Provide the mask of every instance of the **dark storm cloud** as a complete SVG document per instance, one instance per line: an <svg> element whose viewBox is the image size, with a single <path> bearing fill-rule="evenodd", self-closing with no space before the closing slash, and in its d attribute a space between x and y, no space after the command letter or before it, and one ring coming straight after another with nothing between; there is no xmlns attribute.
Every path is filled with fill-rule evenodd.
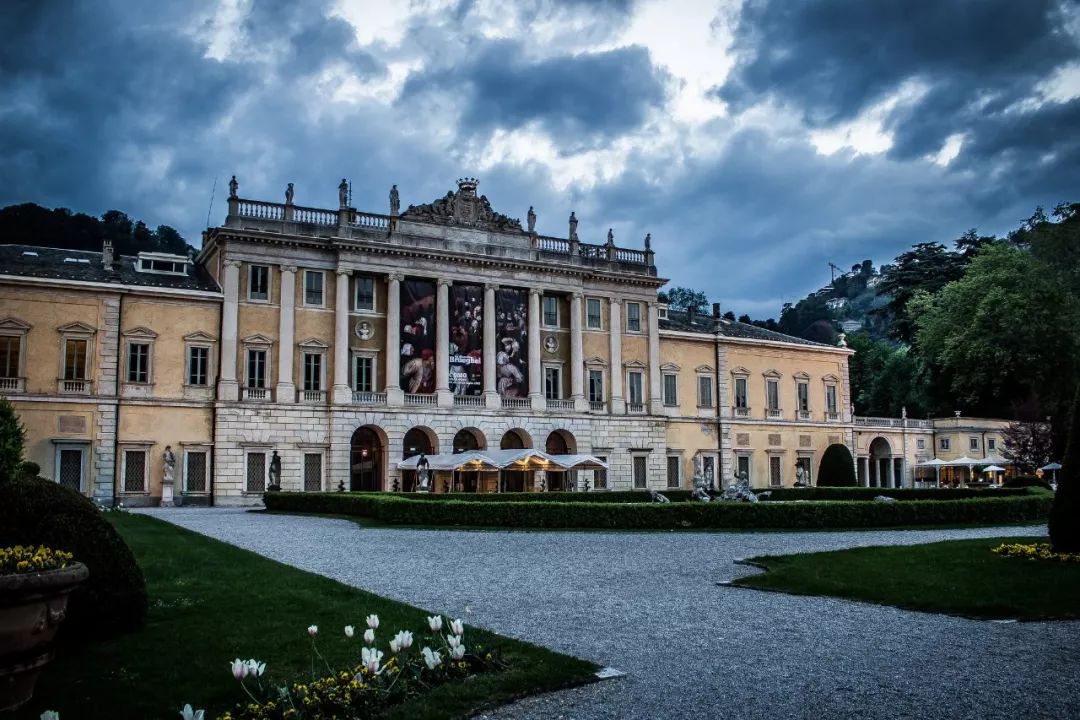
<svg viewBox="0 0 1080 720"><path fill-rule="evenodd" d="M602 52L560 56L537 61L527 60L520 42L496 41L486 44L470 55L466 64L415 73L406 83L400 102L404 103L428 93L449 91L459 98L464 109L460 131L466 135L488 132L496 128L518 128L537 121L565 149L576 149L632 131L645 121L649 111L663 104L668 75L653 65L647 49L638 46L624 47Z"/></svg>

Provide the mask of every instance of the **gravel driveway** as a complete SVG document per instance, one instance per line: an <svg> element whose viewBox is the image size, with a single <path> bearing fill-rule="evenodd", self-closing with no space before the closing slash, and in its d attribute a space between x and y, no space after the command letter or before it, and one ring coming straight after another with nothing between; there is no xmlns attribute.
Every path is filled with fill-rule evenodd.
<svg viewBox="0 0 1080 720"><path fill-rule="evenodd" d="M733 558L870 545L922 543L944 539L1046 533L1038 528L797 533L675 533L472 531L369 529L344 520L260 514L231 509L169 509L143 512L267 556L391 598L459 617L469 608L469 622L626 671L628 677L524 700L480 716L486 718L849 718L1080 718L1080 622L1014 623L975 621L822 598L792 596L717 586L716 582L756 571L732 563Z"/></svg>

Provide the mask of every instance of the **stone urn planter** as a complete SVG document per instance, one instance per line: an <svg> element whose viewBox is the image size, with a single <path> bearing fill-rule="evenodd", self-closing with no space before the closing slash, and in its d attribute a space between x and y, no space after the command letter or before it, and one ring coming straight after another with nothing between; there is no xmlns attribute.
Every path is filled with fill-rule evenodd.
<svg viewBox="0 0 1080 720"><path fill-rule="evenodd" d="M19 707L31 698L38 676L53 657L53 639L66 614L69 594L90 575L87 567L81 563L74 563L68 567L38 572L0 575L0 712Z"/></svg>

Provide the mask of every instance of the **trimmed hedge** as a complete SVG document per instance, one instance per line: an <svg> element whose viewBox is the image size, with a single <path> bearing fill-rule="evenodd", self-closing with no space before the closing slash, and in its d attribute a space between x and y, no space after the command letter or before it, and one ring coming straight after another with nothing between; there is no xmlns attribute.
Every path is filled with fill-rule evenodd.
<svg viewBox="0 0 1080 720"><path fill-rule="evenodd" d="M1002 486L1004 488L1016 488L1039 487L1052 491L1053 489L1048 480L1042 479L1035 476L1016 476L1005 481Z"/></svg>
<svg viewBox="0 0 1080 720"><path fill-rule="evenodd" d="M951 500L973 498L1006 497L1026 494L1025 489L939 488L877 488L855 487L817 487L805 488L788 488L754 489L759 495L767 490L769 495L759 499L766 501L871 501L876 497L881 495L901 500Z"/></svg>
<svg viewBox="0 0 1080 720"><path fill-rule="evenodd" d="M649 529L722 528L815 529L1011 523L1046 519L1053 497L1039 490L1023 490L1017 495L989 495L962 499L918 500L890 503L839 501L821 501L809 503L751 503L729 502L698 503L526 502L481 502L439 498L441 502L421 501L387 494L321 493L282 492L264 496L267 508L274 511L316 513L366 517L396 525L554 528Z"/></svg>
<svg viewBox="0 0 1080 720"><path fill-rule="evenodd" d="M552 492L472 493L366 493L372 495L403 498L420 501L443 501L450 500L480 502L541 502L564 503L572 502L587 503L643 503L652 502L649 492L641 490L632 491ZM691 490L672 489L659 492L673 502L688 502L692 494Z"/></svg>
<svg viewBox="0 0 1080 720"><path fill-rule="evenodd" d="M854 460L849 449L844 445L837 442L828 446L822 456L818 471L818 486L845 487L856 487L858 483L854 467Z"/></svg>

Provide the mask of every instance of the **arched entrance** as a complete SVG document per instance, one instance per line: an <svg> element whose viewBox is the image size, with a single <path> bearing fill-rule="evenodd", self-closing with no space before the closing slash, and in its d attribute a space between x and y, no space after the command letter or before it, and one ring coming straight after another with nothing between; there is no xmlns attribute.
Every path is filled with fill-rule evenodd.
<svg viewBox="0 0 1080 720"><path fill-rule="evenodd" d="M438 453L437 437L433 431L428 428L418 426L407 431L402 442L402 459L407 459L417 454L432 455ZM410 492L416 489L416 470L402 470L402 491Z"/></svg>
<svg viewBox="0 0 1080 720"><path fill-rule="evenodd" d="M379 491L384 489L384 480L386 476L384 464L385 456L385 436L378 427L367 425L358 428L351 437L349 490L354 491Z"/></svg>
<svg viewBox="0 0 1080 720"><path fill-rule="evenodd" d="M551 455L567 455L576 453L576 441L572 434L564 430L555 430L549 434L545 444L545 452ZM563 490L573 490L576 485L576 471L562 471L550 470L546 472L547 478L547 489L552 491Z"/></svg>
<svg viewBox="0 0 1080 720"><path fill-rule="evenodd" d="M481 431L475 428L462 428L454 437L452 446L454 454L486 449L486 439ZM481 483L484 478L484 474L477 471L455 471L451 491L474 492L481 492Z"/></svg>
<svg viewBox="0 0 1080 720"><path fill-rule="evenodd" d="M892 487L894 482L893 463L893 457L891 447L887 439L879 436L872 441L869 447L868 487Z"/></svg>
<svg viewBox="0 0 1080 720"><path fill-rule="evenodd" d="M499 477L499 486L503 492L525 492L527 477L533 473L520 471L501 470ZM505 432L500 441L500 449L526 449L532 447L532 440L528 433L518 427Z"/></svg>

